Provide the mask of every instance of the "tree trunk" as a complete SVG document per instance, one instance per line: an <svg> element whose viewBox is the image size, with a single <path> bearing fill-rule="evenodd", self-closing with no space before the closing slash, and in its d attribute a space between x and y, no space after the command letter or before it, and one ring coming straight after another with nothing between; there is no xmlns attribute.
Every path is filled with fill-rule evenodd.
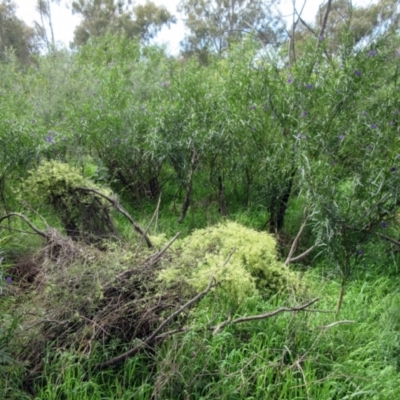
<svg viewBox="0 0 400 400"><path fill-rule="evenodd" d="M186 192L184 201L178 222L180 224L182 223L186 215L187 211L189 208L191 202L192 184L192 180L194 171L197 165L198 161L197 151L194 148L190 164L190 166L186 182L185 189Z"/></svg>

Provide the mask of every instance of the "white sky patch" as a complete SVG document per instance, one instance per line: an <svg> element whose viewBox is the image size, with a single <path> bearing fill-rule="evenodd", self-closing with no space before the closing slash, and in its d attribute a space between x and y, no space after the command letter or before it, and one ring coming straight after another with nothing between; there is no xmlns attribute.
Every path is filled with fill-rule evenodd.
<svg viewBox="0 0 400 400"><path fill-rule="evenodd" d="M62 0L61 5L51 4L54 34L56 42L68 47L73 38L75 28L79 23L81 19L79 15L72 15L71 8L66 6L67 3L71 3L71 1ZM171 54L178 54L181 42L185 34L185 26L176 9L180 0L152 0L158 5L163 5L174 15L178 18L178 22L171 25L171 28L164 27L158 35L154 42L167 45L167 48ZM36 10L36 6L37 0L14 0L18 7L17 12L18 17L24 20L28 25L33 26L33 21L40 21L40 17ZM323 2L319 0L305 0L306 3L301 17L306 21L313 22L319 7ZM292 20L293 10L293 0L281 0L281 4L277 8L277 12L283 15L290 25ZM366 5L374 1L354 0L353 4ZM300 11L303 5L303 0L295 0L297 10ZM144 3L146 0L138 0L136 4Z"/></svg>

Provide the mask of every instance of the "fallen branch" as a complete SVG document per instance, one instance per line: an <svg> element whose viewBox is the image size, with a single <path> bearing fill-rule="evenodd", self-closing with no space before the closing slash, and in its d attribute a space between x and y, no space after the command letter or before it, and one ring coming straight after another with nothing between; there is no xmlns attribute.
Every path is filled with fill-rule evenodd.
<svg viewBox="0 0 400 400"><path fill-rule="evenodd" d="M165 247L156 253L150 256L145 260L143 264L143 268L149 268L156 264L165 254L166 252L179 236L181 232L179 232L164 246ZM137 267L131 269L129 269L122 272L116 276L117 281L118 280L125 279L129 279L131 275L137 272ZM106 290L111 288L114 284L115 283L110 283L106 285L105 285L103 290L106 291Z"/></svg>
<svg viewBox="0 0 400 400"><path fill-rule="evenodd" d="M319 329L323 329L321 330L329 329L340 324L350 324L355 323L355 321L349 320L344 320L340 321L337 321L325 326L320 326L316 328Z"/></svg>
<svg viewBox="0 0 400 400"><path fill-rule="evenodd" d="M153 265L159 261L164 255L166 252L179 236L180 236L181 232L178 232L166 245L165 247L158 252L153 255L149 257L145 260L144 265L147 267L149 267Z"/></svg>
<svg viewBox="0 0 400 400"><path fill-rule="evenodd" d="M306 311L307 307L317 302L320 298L315 298L307 303L297 307L282 307L276 310L267 313L251 316L246 317L242 317L232 320L229 318L215 327L208 327L212 330L214 335L218 333L222 329L228 325L232 324L232 325L245 322L270 318L284 312Z"/></svg>
<svg viewBox="0 0 400 400"><path fill-rule="evenodd" d="M109 202L123 215L130 221L136 231L141 234L144 239L146 242L148 247L152 249L153 245L151 241L145 231L137 224L126 210L114 199L100 192L100 191L95 189L82 187L78 187L77 189L82 191L91 192L96 194L105 199Z"/></svg>
<svg viewBox="0 0 400 400"><path fill-rule="evenodd" d="M385 235L378 232L377 235L382 238L398 246L400 246L400 242L390 237Z"/></svg>
<svg viewBox="0 0 400 400"><path fill-rule="evenodd" d="M161 324L148 338L130 350L99 365L100 368L106 368L117 364L123 361L139 352L142 348L149 345L155 341L159 332L166 326L176 317L180 314L187 308L201 299L210 291L212 287L216 286L216 283L213 284L214 278L212 277L206 289L202 292L198 294L178 309L173 313L165 320Z"/></svg>
<svg viewBox="0 0 400 400"><path fill-rule="evenodd" d="M34 232L38 234L47 240L51 239L50 238L50 235L47 233L39 229L24 215L19 213L13 212L14 213L10 213L0 218L0 223L5 220L11 218L12 216L16 216L24 220Z"/></svg>
<svg viewBox="0 0 400 400"><path fill-rule="evenodd" d="M306 309L311 305L317 302L320 298L315 298L309 302L300 306L296 307L283 307L273 311L267 313L255 315L254 316L242 317L232 320L230 316L228 319L215 326L209 326L205 327L205 329L213 331L213 335L218 333L227 326L245 322L249 322L255 320L267 319L277 315L283 312L295 312L299 311L310 312L325 312L327 311L311 310ZM156 337L156 340L163 339L177 333L184 333L189 331L192 329L189 327L181 327L161 334Z"/></svg>

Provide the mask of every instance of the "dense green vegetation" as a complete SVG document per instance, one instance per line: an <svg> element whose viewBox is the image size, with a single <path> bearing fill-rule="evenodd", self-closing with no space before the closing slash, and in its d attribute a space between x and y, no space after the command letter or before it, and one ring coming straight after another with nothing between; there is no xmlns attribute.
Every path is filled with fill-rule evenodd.
<svg viewBox="0 0 400 400"><path fill-rule="evenodd" d="M350 26L344 26L334 45L327 38L298 38L301 57L285 56L282 49L272 50L245 36L229 44L227 51L202 58L177 59L168 55L164 49L110 33L89 40L73 52L54 49L23 66L11 53L1 55L0 75L0 398L11 399L394 399L400 396L399 188L400 184L400 57L397 34L390 31L362 42Z"/></svg>

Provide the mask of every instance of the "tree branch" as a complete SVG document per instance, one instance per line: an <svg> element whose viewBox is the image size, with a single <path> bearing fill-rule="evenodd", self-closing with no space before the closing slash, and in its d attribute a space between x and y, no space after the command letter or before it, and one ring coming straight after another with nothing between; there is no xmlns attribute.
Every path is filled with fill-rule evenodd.
<svg viewBox="0 0 400 400"><path fill-rule="evenodd" d="M308 220L308 215L306 215L304 220L299 230L299 231L294 240L288 255L284 263L286 265L287 265L292 262L295 262L303 258L313 251L316 246L316 244L312 246L301 254L295 257L293 257L294 251L295 253L300 238L303 232L305 227Z"/></svg>
<svg viewBox="0 0 400 400"><path fill-rule="evenodd" d="M303 258L313 251L315 249L316 245L314 245L299 255L290 259L288 262L288 263L295 262ZM286 260L285 263L286 265Z"/></svg>
<svg viewBox="0 0 400 400"><path fill-rule="evenodd" d="M317 47L319 47L320 44L325 32L327 24L329 14L331 9L332 1L333 0L328 0L326 11L324 15L324 16L321 28L319 35Z"/></svg>
<svg viewBox="0 0 400 400"><path fill-rule="evenodd" d="M141 234L144 239L146 242L148 247L152 249L153 245L151 241L144 230L137 224L126 210L114 199L106 195L95 189L87 188L83 187L79 187L76 189L80 190L94 193L105 199L109 202L123 215L130 221L136 231Z"/></svg>
<svg viewBox="0 0 400 400"><path fill-rule="evenodd" d="M268 313L245 317L242 317L232 320L229 318L225 321L214 327L208 327L213 330L213 335L217 334L223 328L230 324L235 324L252 321L270 318L284 312L308 311L305 309L319 300L319 298L315 298L307 303L297 307L283 307Z"/></svg>
<svg viewBox="0 0 400 400"><path fill-rule="evenodd" d="M398 246L400 246L400 242L390 237L380 233L377 233L378 236Z"/></svg>
<svg viewBox="0 0 400 400"><path fill-rule="evenodd" d="M296 249L300 238L303 232L305 227L308 220L308 218L307 211L303 222L300 228L298 233L295 238L292 244L291 248L287 257L284 263L286 265L288 265L291 261L291 259Z"/></svg>
<svg viewBox="0 0 400 400"><path fill-rule="evenodd" d="M294 312L298 311L313 312L329 312L331 311L317 310L308 310L307 307L313 304L320 299L317 298L301 306L296 307L292 308L281 308L271 312L247 317L243 317L232 320L230 316L226 320L215 326L207 326L205 329L213 331L212 335L215 335L221 331L222 329L231 324L235 324L244 322L248 322L254 320L265 319L270 318L280 313L285 312ZM178 333L186 333L192 329L189 327L182 327L161 334L156 337L156 340L161 340Z"/></svg>
<svg viewBox="0 0 400 400"><path fill-rule="evenodd" d="M352 320L344 320L340 321L337 321L325 326L320 326L316 328L324 330L329 329L335 326L342 324L351 324L356 322Z"/></svg>
<svg viewBox="0 0 400 400"><path fill-rule="evenodd" d="M169 248L175 241L179 236L181 232L178 232L161 250L154 254L150 256L144 261L143 268L149 268L158 262L164 255ZM116 280L129 279L131 275L138 271L136 267L124 271L118 274L115 278ZM106 284L103 288L103 292L105 292L114 286L114 282Z"/></svg>
<svg viewBox="0 0 400 400"><path fill-rule="evenodd" d="M50 236L45 232L38 229L25 215L18 213L14 212L7 214L7 215L0 218L0 223L5 220L8 219L13 216L16 216L22 219L28 224L31 229L41 236L47 240L48 240Z"/></svg>

